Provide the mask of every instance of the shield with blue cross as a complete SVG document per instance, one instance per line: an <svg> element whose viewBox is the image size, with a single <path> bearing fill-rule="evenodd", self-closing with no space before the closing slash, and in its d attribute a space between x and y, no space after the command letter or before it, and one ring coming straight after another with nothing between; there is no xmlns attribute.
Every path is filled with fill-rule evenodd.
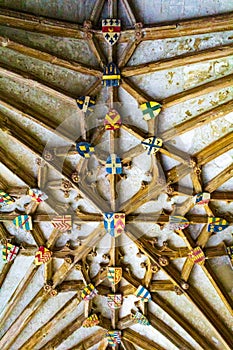
<svg viewBox="0 0 233 350"><path fill-rule="evenodd" d="M154 137L150 137L142 141L142 145L147 152L148 155L155 154L162 146L163 141L159 138Z"/></svg>

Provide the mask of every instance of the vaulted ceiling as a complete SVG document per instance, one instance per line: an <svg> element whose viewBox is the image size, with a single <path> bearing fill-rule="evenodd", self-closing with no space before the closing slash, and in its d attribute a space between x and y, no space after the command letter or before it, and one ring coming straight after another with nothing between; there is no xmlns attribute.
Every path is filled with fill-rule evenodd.
<svg viewBox="0 0 233 350"><path fill-rule="evenodd" d="M175 350L233 350L232 330L233 250L232 228L233 218L233 150L233 93L232 82L233 50L233 5L227 0L168 1L92 0L80 1L22 1L0 0L0 233L2 257L0 263L0 350L74 349ZM104 22L103 26L114 26L114 33L102 30L102 19L117 19L121 21L121 32L118 22ZM116 66L113 72L107 71L112 61Z"/></svg>

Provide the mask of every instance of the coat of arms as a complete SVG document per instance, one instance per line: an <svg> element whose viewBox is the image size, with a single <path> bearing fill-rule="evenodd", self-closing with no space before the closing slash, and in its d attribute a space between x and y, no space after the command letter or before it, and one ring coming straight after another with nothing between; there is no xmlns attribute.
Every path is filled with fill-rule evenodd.
<svg viewBox="0 0 233 350"><path fill-rule="evenodd" d="M121 294L108 294L107 299L108 305L110 308L111 309L119 309L121 307L123 298Z"/></svg>
<svg viewBox="0 0 233 350"><path fill-rule="evenodd" d="M120 267L108 267L107 270L107 277L112 284L113 285L117 284L121 280L122 274L122 268Z"/></svg>
<svg viewBox="0 0 233 350"><path fill-rule="evenodd" d="M150 137L141 142L144 148L147 152L148 155L153 154L155 154L162 146L162 140L159 138L154 137Z"/></svg>
<svg viewBox="0 0 233 350"><path fill-rule="evenodd" d="M207 230L208 232L215 233L220 232L227 228L229 226L228 222L224 219L216 217L209 217L208 219L208 223Z"/></svg>
<svg viewBox="0 0 233 350"><path fill-rule="evenodd" d="M140 285L134 294L144 302L147 302L151 300L151 295L149 291L144 287L141 285Z"/></svg>
<svg viewBox="0 0 233 350"><path fill-rule="evenodd" d="M120 235L124 232L125 226L125 214L123 213L113 213L109 212L104 214L104 226L106 230L106 232L110 234L112 237L116 237Z"/></svg>
<svg viewBox="0 0 233 350"><path fill-rule="evenodd" d="M119 129L122 123L120 114L114 109L110 109L106 115L105 118L104 123L106 131L107 130L115 130Z"/></svg>
<svg viewBox="0 0 233 350"><path fill-rule="evenodd" d="M102 32L105 39L110 45L114 45L118 40L120 36L121 28L121 21L118 19L103 19L102 22Z"/></svg>
<svg viewBox="0 0 233 350"><path fill-rule="evenodd" d="M122 172L122 168L121 159L115 154L113 154L109 156L106 161L106 172L109 174L121 174Z"/></svg>
<svg viewBox="0 0 233 350"><path fill-rule="evenodd" d="M141 109L143 114L143 118L147 121L154 118L160 113L161 109L162 106L158 103L153 101L149 102L147 102L140 105L140 109Z"/></svg>
<svg viewBox="0 0 233 350"><path fill-rule="evenodd" d="M76 101L79 108L81 110L85 113L88 111L93 111L92 107L94 106L96 102L95 98L88 96L82 96L80 97L76 100Z"/></svg>

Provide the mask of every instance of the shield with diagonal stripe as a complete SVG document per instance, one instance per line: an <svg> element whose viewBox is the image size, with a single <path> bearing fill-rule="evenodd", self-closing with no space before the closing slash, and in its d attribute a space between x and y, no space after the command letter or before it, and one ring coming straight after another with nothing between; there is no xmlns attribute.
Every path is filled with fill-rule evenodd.
<svg viewBox="0 0 233 350"><path fill-rule="evenodd" d="M149 101L151 102L147 102L140 105L140 109L142 110L143 114L143 118L147 121L156 117L161 111L161 104L158 103L154 101Z"/></svg>
<svg viewBox="0 0 233 350"><path fill-rule="evenodd" d="M123 298L121 294L108 294L107 299L108 307L109 305L110 309L119 309L121 307Z"/></svg>
<svg viewBox="0 0 233 350"><path fill-rule="evenodd" d="M1 207L5 207L6 206L14 203L15 201L10 195L1 190L0 191L0 205Z"/></svg>
<svg viewBox="0 0 233 350"><path fill-rule="evenodd" d="M90 300L94 298L98 293L98 292L95 288L93 284L92 285L91 283L84 287L84 288L81 294L81 298L85 300Z"/></svg>
<svg viewBox="0 0 233 350"><path fill-rule="evenodd" d="M119 129L122 123L120 114L114 109L110 109L106 115L105 118L104 123L106 131L107 130L115 130Z"/></svg>
<svg viewBox="0 0 233 350"><path fill-rule="evenodd" d="M44 201L49 198L48 197L44 192L43 193L40 189L34 188L33 189L29 189L28 195L29 194L31 196L32 200L33 200L39 203Z"/></svg>
<svg viewBox="0 0 233 350"><path fill-rule="evenodd" d="M19 247L16 246L8 242L7 243L3 245L2 252L2 257L3 261L8 262L9 262L15 259L19 251Z"/></svg>
<svg viewBox="0 0 233 350"><path fill-rule="evenodd" d="M141 142L144 148L147 152L148 155L153 154L154 154L161 148L163 143L161 139L159 138L153 137L151 137L146 139Z"/></svg>
<svg viewBox="0 0 233 350"><path fill-rule="evenodd" d="M180 230L184 229L189 226L189 222L185 217L181 216L169 216L169 228L173 230Z"/></svg>
<svg viewBox="0 0 233 350"><path fill-rule="evenodd" d="M139 298L140 298L141 301L146 302L147 302L151 300L151 295L147 289L141 285L140 285L134 294Z"/></svg>
<svg viewBox="0 0 233 350"><path fill-rule="evenodd" d="M102 22L102 32L105 39L111 46L115 44L118 40L120 36L121 28L121 21L118 19L103 19Z"/></svg>
<svg viewBox="0 0 233 350"><path fill-rule="evenodd" d="M228 222L224 219L216 217L209 217L208 219L208 223L207 230L208 232L215 233L220 232L227 228L229 226Z"/></svg>
<svg viewBox="0 0 233 350"><path fill-rule="evenodd" d="M58 216L54 217L51 221L52 225L61 232L66 232L72 229L72 216L70 215L61 215L63 216Z"/></svg>
<svg viewBox="0 0 233 350"><path fill-rule="evenodd" d="M32 220L31 216L27 215L20 215L16 217L13 221L13 222L17 228L24 229L22 230L28 231L32 230L33 226L32 225Z"/></svg>

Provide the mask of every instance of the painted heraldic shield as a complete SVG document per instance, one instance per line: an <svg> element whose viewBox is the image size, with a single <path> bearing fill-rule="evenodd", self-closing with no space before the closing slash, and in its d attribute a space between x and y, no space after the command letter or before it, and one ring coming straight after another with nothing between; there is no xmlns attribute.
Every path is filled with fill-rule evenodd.
<svg viewBox="0 0 233 350"><path fill-rule="evenodd" d="M141 285L140 285L134 294L144 302L147 302L151 300L151 296L149 292L146 288Z"/></svg>
<svg viewBox="0 0 233 350"><path fill-rule="evenodd" d="M76 144L76 149L79 154L84 158L90 158L91 156L95 151L94 147L89 143L87 142L80 142Z"/></svg>
<svg viewBox="0 0 233 350"><path fill-rule="evenodd" d="M13 221L13 222L17 228L24 229L22 230L28 231L32 230L33 226L32 225L32 220L31 216L27 215L19 215L21 216L17 216Z"/></svg>
<svg viewBox="0 0 233 350"><path fill-rule="evenodd" d="M105 39L110 45L114 45L118 40L120 36L121 28L121 21L118 19L103 19L102 22L102 32Z"/></svg>
<svg viewBox="0 0 233 350"><path fill-rule="evenodd" d="M137 323L148 326L150 325L150 323L146 317L141 313L138 311L134 314L133 318L137 321Z"/></svg>
<svg viewBox="0 0 233 350"><path fill-rule="evenodd" d="M106 161L106 172L109 174L122 174L122 168L121 159L115 154L113 154L109 156Z"/></svg>
<svg viewBox="0 0 233 350"><path fill-rule="evenodd" d="M35 257L34 263L38 266L43 264L47 262L51 259L52 253L51 251L43 246L40 246L39 249L36 254Z"/></svg>
<svg viewBox="0 0 233 350"><path fill-rule="evenodd" d="M3 244L2 253L2 257L3 261L8 262L13 261L16 257L19 251L19 247L16 246L8 242L4 245Z"/></svg>
<svg viewBox="0 0 233 350"><path fill-rule="evenodd" d="M107 65L104 69L102 80L102 82L103 86L108 87L115 86L119 86L120 84L121 74L120 76L120 71L116 65L112 62L108 64Z"/></svg>
<svg viewBox="0 0 233 350"><path fill-rule="evenodd" d="M44 201L49 198L48 197L44 192L43 193L40 189L34 188L33 189L29 189L29 192L28 193L31 197L33 201L35 201L39 203Z"/></svg>
<svg viewBox="0 0 233 350"><path fill-rule="evenodd" d="M99 320L97 315L95 314L93 314L90 316L83 322L82 327L86 328L90 328L98 325L99 324Z"/></svg>
<svg viewBox="0 0 233 350"><path fill-rule="evenodd" d="M185 217L179 216L169 216L169 228L173 230L181 230L189 226L189 222Z"/></svg>
<svg viewBox="0 0 233 350"><path fill-rule="evenodd" d="M210 232L215 233L220 232L227 228L229 226L228 222L224 219L216 217L210 217L208 218L208 222L207 231Z"/></svg>
<svg viewBox="0 0 233 350"><path fill-rule="evenodd" d="M110 109L106 115L104 120L105 130L115 130L119 129L122 123L120 114L114 109Z"/></svg>
<svg viewBox="0 0 233 350"><path fill-rule="evenodd" d="M83 96L79 97L76 101L79 108L81 110L85 113L88 111L92 112L93 110L93 108L92 108L96 103L96 102L95 98L91 98L90 96Z"/></svg>
<svg viewBox="0 0 233 350"><path fill-rule="evenodd" d="M151 102L147 102L140 105L140 109L142 110L144 120L148 121L154 118L161 112L161 108L162 106L158 103L154 101L149 101Z"/></svg>
<svg viewBox="0 0 233 350"><path fill-rule="evenodd" d="M205 257L204 253L200 247L196 247L188 254L188 258L194 262L192 263L203 265L205 261Z"/></svg>
<svg viewBox="0 0 233 350"><path fill-rule="evenodd" d="M1 207L5 207L6 206L14 203L15 201L11 196L4 192L5 191L0 190L0 205Z"/></svg>
<svg viewBox="0 0 233 350"><path fill-rule="evenodd" d="M122 268L120 267L108 267L107 270L107 276L108 280L113 284L111 285L115 285L120 282L120 281L122 277Z"/></svg>
<svg viewBox="0 0 233 350"><path fill-rule="evenodd" d="M116 345L121 343L121 331L114 330L112 331L108 331L106 334L106 339L108 340L108 344L113 347L117 346Z"/></svg>
<svg viewBox="0 0 233 350"><path fill-rule="evenodd" d="M81 294L81 298L85 300L90 300L94 298L98 293L98 292L95 288L93 284L92 285L91 283L86 286L85 287L82 292Z"/></svg>
<svg viewBox="0 0 233 350"><path fill-rule="evenodd" d="M106 232L110 234L113 237L117 237L124 232L125 226L125 214L121 213L113 213L109 212L104 214L104 226L106 230Z"/></svg>
<svg viewBox="0 0 233 350"><path fill-rule="evenodd" d="M119 309L121 307L123 298L121 294L108 294L107 299L108 307L109 305L110 309Z"/></svg>
<svg viewBox="0 0 233 350"><path fill-rule="evenodd" d="M161 139L159 138L153 137L149 137L151 138L145 139L145 140L141 142L144 148L147 152L148 155L153 154L154 154L161 148L163 143Z"/></svg>
<svg viewBox="0 0 233 350"><path fill-rule="evenodd" d="M201 192L203 193L198 193L194 198L195 204L199 205L208 204L210 200L210 193L206 192Z"/></svg>
<svg viewBox="0 0 233 350"><path fill-rule="evenodd" d="M71 215L64 215L60 216L57 216L52 219L51 222L54 227L55 228L59 230L59 231L64 233L72 229L72 219Z"/></svg>

